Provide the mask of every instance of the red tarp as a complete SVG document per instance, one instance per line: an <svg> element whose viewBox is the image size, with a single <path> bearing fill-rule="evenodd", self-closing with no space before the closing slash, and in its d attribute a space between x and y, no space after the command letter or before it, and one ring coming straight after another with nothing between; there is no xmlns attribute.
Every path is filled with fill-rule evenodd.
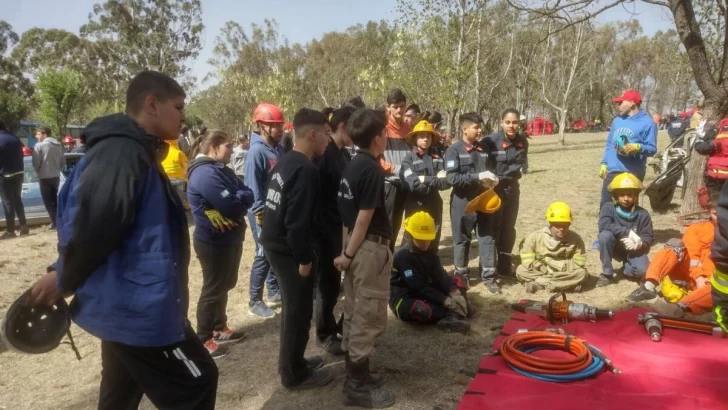
<svg viewBox="0 0 728 410"><path fill-rule="evenodd" d="M623 374L615 375L605 370L593 379L563 384L543 382L520 375L513 371L500 356L485 356L481 362L479 372L469 385L460 402L458 410L485 410L489 409L530 410L636 409L643 410L671 410L728 409L728 339L720 339L707 335L671 329L664 329L662 341L658 343L652 341L635 317L645 309L618 311L614 319L595 323L573 322L559 327L588 341L606 354ZM543 329L552 326L547 321L532 315L514 313L494 343L494 348L499 347L504 337L521 329Z"/></svg>
<svg viewBox="0 0 728 410"><path fill-rule="evenodd" d="M573 121L572 126L573 129L576 130L583 130L587 128L587 123L585 120L581 119L579 120L577 120Z"/></svg>
<svg viewBox="0 0 728 410"><path fill-rule="evenodd" d="M540 135L553 134L553 123L547 120L542 117L535 117L527 126L527 132L532 136L536 135Z"/></svg>

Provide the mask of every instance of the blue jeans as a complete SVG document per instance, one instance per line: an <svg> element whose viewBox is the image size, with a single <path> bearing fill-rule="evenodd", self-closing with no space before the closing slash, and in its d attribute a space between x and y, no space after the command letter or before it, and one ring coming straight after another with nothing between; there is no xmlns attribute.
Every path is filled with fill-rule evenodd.
<svg viewBox="0 0 728 410"><path fill-rule="evenodd" d="M268 296L271 297L279 292L279 288L275 274L264 254L263 249L258 240L261 228L257 225L255 216L252 212L248 212L248 218L253 238L255 242L255 256L251 267L250 280L250 303L261 301L263 292L264 284L268 285Z"/></svg>
<svg viewBox="0 0 728 410"><path fill-rule="evenodd" d="M630 277L641 278L645 276L649 263L649 259L647 253L643 251L639 252L634 252L626 250L623 245L613 233L609 231L603 231L599 233L599 245L600 257L603 269L603 274L607 276L614 276L614 271L612 261L613 259L624 263L624 275Z"/></svg>

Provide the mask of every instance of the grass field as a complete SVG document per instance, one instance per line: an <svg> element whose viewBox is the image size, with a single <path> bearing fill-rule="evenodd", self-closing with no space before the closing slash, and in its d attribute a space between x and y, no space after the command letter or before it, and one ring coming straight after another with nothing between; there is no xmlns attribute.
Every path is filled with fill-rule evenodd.
<svg viewBox="0 0 728 410"><path fill-rule="evenodd" d="M469 292L478 311L472 322L472 331L466 336L401 323L390 312L388 329L377 345L372 361L373 367L387 374L387 386L398 394L396 409L454 409L470 380L457 372L461 369L475 370L482 355L489 351L494 338L511 314L509 304L524 298L546 299L548 294L527 295L522 285L507 286L499 297L488 296L480 283ZM248 333L245 340L231 347L231 354L218 362L220 373L217 403L218 409L341 409L344 360L328 356L318 347L312 334L307 353L323 355L336 376L335 381L325 388L309 392L289 393L280 386L277 371L279 319L263 320L247 315L248 277L253 254L253 243L247 235L238 288L232 291L228 307L231 327L241 327ZM575 219L572 229L580 233L588 246L596 239L598 210L601 182L597 175L607 133L567 135L567 146L558 148L556 136L534 137L531 144L530 173L522 179L520 212L517 224L518 242L527 234L545 225L544 216L546 207L553 201L562 200L572 207ZM95 409L100 378L100 343L73 325L72 331L83 358L78 363L69 347L64 345L49 354L32 356L0 350L0 409ZM43 274L56 255L56 234L40 227L29 236L0 243L0 312L5 312L15 298ZM569 296L572 300L590 303L602 308L625 309L624 297L638 286L634 283L622 280L619 284ZM652 251L660 249L666 240L681 234L674 209L673 213L652 216L657 240ZM200 264L194 257L190 269L191 319L195 317L194 311L201 284ZM451 269L452 259L449 218L445 218L441 255L446 268ZM588 252L588 271L594 276L601 274L598 253ZM471 268L477 267L476 249L471 252ZM661 132L658 145L665 147L668 137ZM649 170L646 183L656 177ZM649 210L648 201L644 197L643 204ZM141 408L153 408L148 402Z"/></svg>

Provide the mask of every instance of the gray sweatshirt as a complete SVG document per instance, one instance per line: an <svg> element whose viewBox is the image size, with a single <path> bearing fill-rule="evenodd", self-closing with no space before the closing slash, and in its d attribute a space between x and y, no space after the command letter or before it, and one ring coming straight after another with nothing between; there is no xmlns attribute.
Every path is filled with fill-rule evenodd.
<svg viewBox="0 0 728 410"><path fill-rule="evenodd" d="M51 137L47 137L44 141L36 143L33 150L32 159L33 166L38 175L39 179L56 178L60 177L61 171L65 164L64 151L59 141Z"/></svg>

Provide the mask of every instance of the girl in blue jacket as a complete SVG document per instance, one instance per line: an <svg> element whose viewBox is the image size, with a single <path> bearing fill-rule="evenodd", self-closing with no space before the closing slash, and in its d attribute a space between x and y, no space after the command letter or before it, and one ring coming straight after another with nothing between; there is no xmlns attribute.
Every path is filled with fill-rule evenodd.
<svg viewBox="0 0 728 410"><path fill-rule="evenodd" d="M193 246L202 266L203 278L203 285L197 309L197 334L213 358L220 358L228 353L227 349L221 348L220 344L241 340L244 336L243 332L230 330L227 325L226 307L228 298L228 292L236 286L242 253L245 225L244 217L253 203L253 192L240 181L228 166L232 152L232 141L228 135L220 130L211 130L196 139L191 148L191 161L188 168L188 186L187 193L195 225L193 237Z"/></svg>

